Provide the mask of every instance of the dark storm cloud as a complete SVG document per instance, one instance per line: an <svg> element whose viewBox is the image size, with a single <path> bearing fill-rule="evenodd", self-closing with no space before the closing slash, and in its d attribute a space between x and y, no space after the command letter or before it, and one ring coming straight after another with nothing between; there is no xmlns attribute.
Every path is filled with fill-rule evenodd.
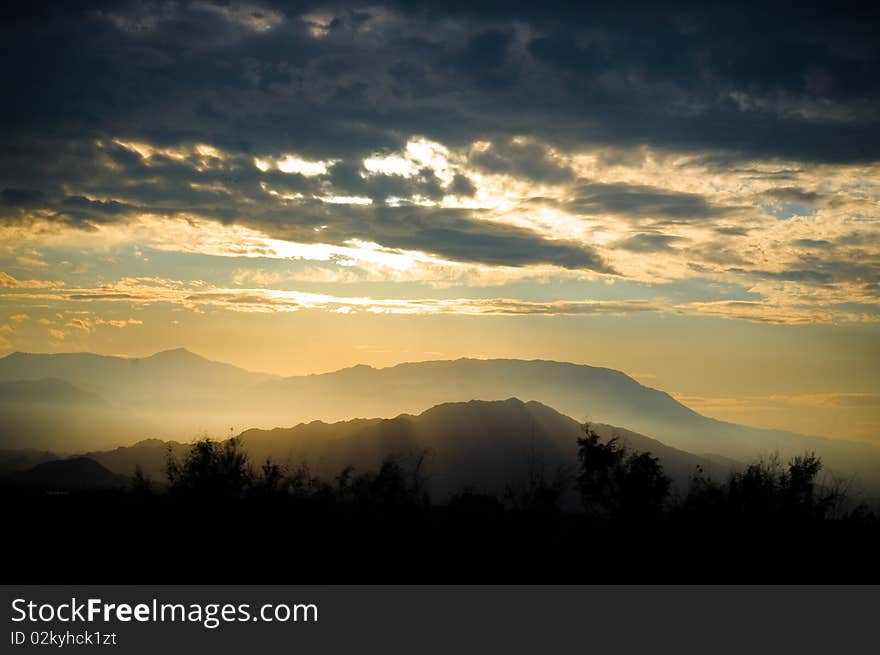
<svg viewBox="0 0 880 655"><path fill-rule="evenodd" d="M142 213L169 217L193 215L226 223L236 223L262 230L270 237L308 243L319 242L341 245L352 239L375 242L387 247L419 250L457 261L513 266L550 264L566 268L612 272L593 249L571 242L548 239L527 229L485 220L478 210L448 209L426 206L387 206L383 201L391 196L437 198L446 193L431 170L417 171L411 178L394 175L363 175L363 168L341 163L331 166L326 175L307 177L275 171L260 172L246 156L223 161L214 168L197 170L198 154L181 160L160 156L150 158L149 163L122 147L94 146L97 155L105 154L113 160L112 168L93 166L78 172L80 183L92 196L120 196L123 200L93 200L83 196L48 195L32 191L4 189L3 202L42 208L41 216L87 229L103 223L128 220ZM375 200L371 205L335 204L321 201L320 194L365 196ZM466 192L469 182L461 176L449 185ZM296 199L284 200L269 193L300 194ZM17 212L13 220L22 220Z"/></svg>
<svg viewBox="0 0 880 655"><path fill-rule="evenodd" d="M131 212L133 208L131 206L115 201L107 201L91 200L82 196L68 196L63 201L63 205L71 212L80 212L85 216L103 215L108 216L116 216Z"/></svg>
<svg viewBox="0 0 880 655"><path fill-rule="evenodd" d="M592 249L571 242L545 239L528 230L508 225L472 220L469 213L461 210L436 210L429 208L380 208L373 213L374 231L382 235L382 243L395 247L410 249L426 249L454 260L497 265L519 266L531 264L550 264L570 269L587 269L602 272L613 272Z"/></svg>
<svg viewBox="0 0 880 655"><path fill-rule="evenodd" d="M279 20L263 31L202 3L28 4L8 12L3 22L3 77L14 92L0 110L6 128L40 127L60 136L100 132L135 133L155 141L203 140L244 151L284 148L312 153L355 153L394 145L410 131L451 142L524 133L561 144L584 142L643 143L686 149L721 149L819 159L874 159L879 154L876 13L822 5L765 12L745 6L718 8L621 3L591 5L492 3L422 5L407 3L381 8L311 4L331 19L323 38L312 37L308 20L287 5L254 4L254 11L277 14Z"/></svg>
<svg viewBox="0 0 880 655"><path fill-rule="evenodd" d="M573 172L569 168L554 161L547 151L546 147L533 143L522 143L510 142L491 145L488 149L475 153L470 160L471 164L489 173L502 173L524 178L540 183L559 183L568 181L574 178Z"/></svg>
<svg viewBox="0 0 880 655"><path fill-rule="evenodd" d="M368 197L375 202L382 202L392 197L403 198L418 196L432 200L440 200L447 192L432 169L424 168L409 178L399 175L367 174L362 166L345 163L337 163L330 168L329 180L338 194Z"/></svg>
<svg viewBox="0 0 880 655"><path fill-rule="evenodd" d="M426 208L382 208L389 197L438 199L445 194L473 195L474 183L459 175L447 189L429 168L409 177L363 174L362 159L376 152L395 152L415 133L453 147L489 140L490 148L472 152L471 165L485 172L506 173L538 183L573 183L573 173L553 160L549 146L565 152L591 146L646 145L698 155L721 166L756 157L781 156L807 161L860 161L880 159L877 15L875 11L822 4L769 11L744 5L721 8L647 3L378 3L150 3L40 3L4 4L0 35L0 67L6 91L0 107L0 220L20 220L29 209L83 226L126 218L138 212L162 215L193 214L265 228L275 235L305 240L361 238L394 247L415 248L461 260L514 265L540 262L604 270L604 264L588 249L486 221L476 213L452 214ZM725 215L702 196L641 187L584 183L570 208L582 214L612 213L673 223ZM113 138L165 147L206 143L225 151L229 158L206 167L157 153L148 162ZM336 161L326 176L308 177L256 170L251 159L292 153L308 159ZM326 205L314 199L330 193L372 198L372 208ZM262 184L282 195L303 194L303 202L282 202L267 193ZM641 237L629 247L651 246Z"/></svg>
<svg viewBox="0 0 880 655"><path fill-rule="evenodd" d="M614 272L592 248L568 241L547 239L527 229L481 220L478 213L467 210L414 206L403 207L332 205L318 201L308 201L263 212L251 218L252 224L276 238L305 242L317 241L341 244L350 239L373 241L392 248L419 250L457 261L494 265L521 266L536 264L549 264L571 269L583 269L605 272Z"/></svg>
<svg viewBox="0 0 880 655"><path fill-rule="evenodd" d="M702 196L698 194L678 192L639 185L588 183L582 185L575 190L576 198L567 204L568 210L587 215L615 214L637 219L643 218L666 219L671 222L686 221L722 216L731 212L730 208L713 206Z"/></svg>
<svg viewBox="0 0 880 655"><path fill-rule="evenodd" d="M822 195L818 193L807 191L794 187L783 187L768 190L762 194L765 198L775 201L786 203L796 203L806 205L815 205L822 199Z"/></svg>
<svg viewBox="0 0 880 655"><path fill-rule="evenodd" d="M17 207L26 207L39 206L45 199L45 194L38 190L26 189L7 188L0 191L0 200L5 205Z"/></svg>
<svg viewBox="0 0 880 655"><path fill-rule="evenodd" d="M670 235L654 233L640 233L627 238L617 243L616 247L632 252L641 253L663 252L672 250L675 243L682 240L680 237Z"/></svg>
<svg viewBox="0 0 880 655"><path fill-rule="evenodd" d="M431 227L403 237L387 239L389 245L405 248L421 248L428 243L433 251L455 260L496 265L517 266L532 264L550 264L570 269L587 269L605 272L611 272L594 253L578 244L537 239L523 231L510 232L479 229L473 230L458 230Z"/></svg>
<svg viewBox="0 0 880 655"><path fill-rule="evenodd" d="M742 227L731 226L729 227L718 227L714 230L717 234L727 236L732 236L736 237L747 236L749 233L749 229Z"/></svg>
<svg viewBox="0 0 880 655"><path fill-rule="evenodd" d="M752 278L797 282L822 286L843 282L854 282L860 285L880 283L880 268L877 261L869 259L863 262L855 262L848 259L827 258L821 260L814 256L805 255L801 257L799 261L780 271L746 270L739 268L730 268L729 272L747 274Z"/></svg>
<svg viewBox="0 0 880 655"><path fill-rule="evenodd" d="M456 174L450 187L450 191L455 195L468 197L473 196L476 192L476 188L472 182L467 176L460 174Z"/></svg>

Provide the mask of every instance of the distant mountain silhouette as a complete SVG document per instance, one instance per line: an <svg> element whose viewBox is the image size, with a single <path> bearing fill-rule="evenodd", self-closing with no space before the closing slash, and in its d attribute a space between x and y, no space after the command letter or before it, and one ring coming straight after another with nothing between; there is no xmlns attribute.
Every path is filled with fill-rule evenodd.
<svg viewBox="0 0 880 655"><path fill-rule="evenodd" d="M28 449L0 449L0 475L11 472L22 471L32 468L38 464L59 459L61 455L46 450Z"/></svg>
<svg viewBox="0 0 880 655"><path fill-rule="evenodd" d="M128 409L129 415L123 426L113 421L116 437L108 441L101 423L87 414L81 417L71 414L69 406L65 412L71 424L91 424L97 434L91 439L80 431L68 438L54 428L41 425L31 431L22 421L17 424L30 437L9 439L9 431L0 430L0 446L54 448L71 452L114 444L130 443L146 437L188 438L199 432L225 433L231 425L252 426L253 412L240 411L239 395L256 384L273 379L272 375L250 372L225 363L213 362L181 348L162 352L143 358L126 358L83 353L44 354L14 353L0 359L0 381L38 381L44 378L61 379L82 391L100 395L110 406Z"/></svg>
<svg viewBox="0 0 880 655"><path fill-rule="evenodd" d="M401 412L418 412L440 403L473 399L498 400L513 397L532 399L549 404L578 419L587 418L620 424L643 418L680 424L698 420L700 416L664 393L644 386L622 373L611 369L549 361L459 359L452 361L432 361L402 364L382 369L361 365L326 374L290 377L261 384L248 394L248 400L270 410L286 403L290 411L315 415L304 417L332 420L356 416L396 415Z"/></svg>
<svg viewBox="0 0 880 655"><path fill-rule="evenodd" d="M226 401L228 395L272 379L272 375L250 372L228 364L210 361L182 348L160 352L146 358L128 358L98 355L90 353L34 354L17 352L0 359L0 380L38 380L44 378L55 378L64 380L83 390L99 394L110 402L120 403L135 408L143 406L149 407L166 402L176 405L182 402L195 407L200 401L212 407Z"/></svg>
<svg viewBox="0 0 880 655"><path fill-rule="evenodd" d="M33 380L0 381L0 447L23 449L33 447L68 452L85 448L106 447L123 439L128 439L139 422L133 413L122 407L112 405L99 395L84 391L63 380L52 378ZM4 467L0 461L0 471Z"/></svg>
<svg viewBox="0 0 880 655"><path fill-rule="evenodd" d="M127 486L130 481L126 476L115 474L94 460L86 457L67 458L42 463L28 470L10 473L0 476L0 485L10 487L58 491L121 488Z"/></svg>
<svg viewBox="0 0 880 655"><path fill-rule="evenodd" d="M97 394L85 392L69 383L57 378L43 378L34 380L29 379L10 381L0 381L0 403L8 404L15 403L65 404L77 404L106 405L106 401Z"/></svg>
<svg viewBox="0 0 880 655"><path fill-rule="evenodd" d="M181 457L187 449L187 445L176 441L165 441L158 439L146 439L130 446L120 447L110 450L86 452L85 456L100 463L111 471L125 475L132 475L139 465L145 475L155 481L162 482L165 476L165 467L169 451L173 456Z"/></svg>
<svg viewBox="0 0 880 655"><path fill-rule="evenodd" d="M425 455L423 468L431 492L444 496L468 487L494 494L502 494L506 485L524 477L530 468L539 467L549 479L561 470L574 471L577 439L583 435L582 425L540 403L511 398L503 401L474 401L442 404L417 415L403 415L390 419L358 419L335 423L313 422L292 427L268 430L250 429L238 436L256 469L267 459L292 468L306 463L312 472L331 479L349 465L360 471L376 469L386 456L399 455L411 462L421 454ZM717 478L724 478L731 468L668 446L648 437L620 428L596 424L595 429L605 439L615 436L634 450L651 452L660 459L668 475L683 488L698 465ZM86 457L119 474L132 475L137 465L153 480L162 482L169 449L178 458L186 451L186 445L152 439L112 450L89 452Z"/></svg>
<svg viewBox="0 0 880 655"><path fill-rule="evenodd" d="M860 480L880 489L880 447L862 443L823 438L733 424L700 415L663 392L643 385L618 370L541 360L487 360L461 359L402 364L382 369L360 366L322 375L299 376L265 382L246 395L247 402L273 418L281 406L300 420L319 418L330 420L366 415L392 416L401 412L415 413L442 402L476 399L491 400L516 397L543 402L572 417L623 426L677 448L721 461L728 458L744 462L777 451L784 457L816 450L831 470L843 475L856 474Z"/></svg>
<svg viewBox="0 0 880 655"><path fill-rule="evenodd" d="M541 403L512 398L502 401L474 401L440 404L418 415L401 415L391 419L363 419L331 424L314 422L287 429L249 430L241 434L242 446L257 463L267 458L293 464L306 461L322 476L335 474L349 464L360 470L375 469L386 455L397 453L411 458L425 453L424 469L430 489L444 495L470 487L490 493L503 493L505 485L523 478L531 467L541 467L547 477L553 477L560 468L572 472L575 466L577 439L583 436L583 428L578 422ZM667 446L649 437L608 425L595 425L597 432L606 439L615 436L635 450L649 451L658 456L669 475L684 486L698 465L722 477L728 470L709 460Z"/></svg>
<svg viewBox="0 0 880 655"><path fill-rule="evenodd" d="M316 420L339 421L362 417L394 417L403 413L417 414L442 403L476 400L501 400L513 397L542 402L571 417L622 426L657 439L670 446L724 463L726 458L744 462L777 451L784 457L815 450L831 471L844 476L856 475L858 480L880 489L880 446L829 439L742 426L702 416L661 391L642 385L623 373L611 369L542 360L459 360L410 363L379 369L361 365L331 373L283 378L243 370L230 365L207 360L181 348L138 360L82 354L39 355L16 353L0 359L0 380L36 380L47 377L59 378L89 393L97 393L114 406L132 410L124 430L115 428L115 444L126 444L149 437L182 440L203 432L215 435L228 435L231 426L266 428ZM93 426L94 440L84 433L54 429L30 428L25 418L14 430L0 430L0 447L39 447L78 453L107 443L105 427L87 414L81 419L71 415L66 423Z"/></svg>

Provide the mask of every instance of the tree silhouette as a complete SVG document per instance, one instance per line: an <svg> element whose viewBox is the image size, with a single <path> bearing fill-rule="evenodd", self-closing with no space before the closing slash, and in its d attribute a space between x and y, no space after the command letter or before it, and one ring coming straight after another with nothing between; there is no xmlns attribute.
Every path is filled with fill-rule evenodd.
<svg viewBox="0 0 880 655"><path fill-rule="evenodd" d="M183 497L206 499L226 499L241 498L253 481L253 473L248 463L248 459L237 438L231 438L219 443L205 436L193 444L181 462L177 460L169 448L166 464L166 474L170 494Z"/></svg>
<svg viewBox="0 0 880 655"><path fill-rule="evenodd" d="M560 512L560 504L564 491L570 483L570 479L562 468L558 469L553 477L546 475L543 463L530 459L526 477L517 483L507 485L504 494L504 500L511 509L517 512L525 512L535 514L554 514Z"/></svg>
<svg viewBox="0 0 880 655"><path fill-rule="evenodd" d="M671 480L663 472L659 460L648 453L632 453L614 437L604 443L589 423L584 426L585 436L578 439L578 474L576 478L576 487L580 494L583 507L591 517L636 519L647 520L656 518L662 513L671 488Z"/></svg>
<svg viewBox="0 0 880 655"><path fill-rule="evenodd" d="M636 519L655 519L663 512L671 487L671 481L662 471L659 459L647 453L633 453L627 458L625 465L619 469L618 493L619 495L617 512L621 516Z"/></svg>
<svg viewBox="0 0 880 655"><path fill-rule="evenodd" d="M424 505L430 503L425 488L425 481L421 471L424 458L422 453L408 470L402 458L394 455L386 457L382 462L377 472L367 472L351 478L351 469L345 469L337 479L339 490L350 496L361 506L382 506L387 508Z"/></svg>
<svg viewBox="0 0 880 655"><path fill-rule="evenodd" d="M277 498L286 496L288 493L289 482L284 470L281 466L273 462L271 459L267 458L262 465L260 471L260 475L256 476L251 480L248 495L254 498Z"/></svg>
<svg viewBox="0 0 880 655"><path fill-rule="evenodd" d="M751 463L741 472L733 473L724 485L716 484L704 477L701 470L692 478L690 489L682 505L682 512L690 516L719 520L776 521L806 521L827 519L839 511L846 499L846 488L839 483L825 484L819 482L818 477L823 468L822 460L812 453L791 458L788 465L783 465L778 454Z"/></svg>
<svg viewBox="0 0 880 655"><path fill-rule="evenodd" d="M134 495L139 498L144 498L152 496L153 492L153 487L152 480L145 476L142 468L140 465L136 465L134 475L131 484L131 490Z"/></svg>

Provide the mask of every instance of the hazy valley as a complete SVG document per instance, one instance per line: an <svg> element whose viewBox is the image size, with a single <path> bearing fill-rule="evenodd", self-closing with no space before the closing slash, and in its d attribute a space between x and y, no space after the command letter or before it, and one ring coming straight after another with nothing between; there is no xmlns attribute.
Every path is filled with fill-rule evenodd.
<svg viewBox="0 0 880 655"><path fill-rule="evenodd" d="M683 486L697 465L718 479L745 462L777 452L783 459L814 450L834 475L851 479L872 493L880 488L880 448L866 444L759 429L719 421L698 414L661 391L644 386L617 370L549 361L501 360L463 360L410 363L383 369L359 366L325 374L282 378L209 361L181 348L138 360L83 354L40 355L15 353L0 360L0 472L20 471L61 455L86 454L115 474L131 475L137 464L152 478L162 479L169 443L173 451L200 434L223 438L239 434L254 464L267 458L292 466L304 463L326 476L350 464L361 469L374 467L388 454L416 457L422 454L432 489L444 493L466 486L495 491L533 465L552 471L574 467L575 442L587 417L606 439L617 434L638 450L653 452L676 483Z"/></svg>

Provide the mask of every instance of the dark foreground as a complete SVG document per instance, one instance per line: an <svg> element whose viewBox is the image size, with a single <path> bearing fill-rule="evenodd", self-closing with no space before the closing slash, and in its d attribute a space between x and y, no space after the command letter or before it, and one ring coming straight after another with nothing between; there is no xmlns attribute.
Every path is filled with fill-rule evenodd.
<svg viewBox="0 0 880 655"><path fill-rule="evenodd" d="M6 561L2 576L4 583L617 583L880 583L880 528L875 521L830 520L818 522L694 522L685 518L670 518L639 524L593 521L579 514L514 512L475 503L473 507L407 507L376 509L302 507L295 503L248 500L204 504L161 497L144 502L123 492L5 497Z"/></svg>
<svg viewBox="0 0 880 655"><path fill-rule="evenodd" d="M783 465L777 458L756 462L719 483L705 478L697 469L685 494L674 491L658 460L647 453L630 452L612 440L603 443L587 426L585 437L578 440L578 468L574 475L548 475L538 466L499 497L465 489L440 503L431 502L419 457L409 463L391 456L376 470L358 474L347 468L330 481L313 476L305 466L291 471L267 461L256 472L237 442L197 441L183 459L169 458L166 480L156 484L140 475L119 480L88 459L74 459L42 465L0 487L4 516L6 559L2 583L81 584L309 583L428 584L595 583L740 584L880 583L880 521L872 507L849 500L844 488L820 482L821 461L809 454ZM103 490L84 488L84 480L112 486Z"/></svg>

